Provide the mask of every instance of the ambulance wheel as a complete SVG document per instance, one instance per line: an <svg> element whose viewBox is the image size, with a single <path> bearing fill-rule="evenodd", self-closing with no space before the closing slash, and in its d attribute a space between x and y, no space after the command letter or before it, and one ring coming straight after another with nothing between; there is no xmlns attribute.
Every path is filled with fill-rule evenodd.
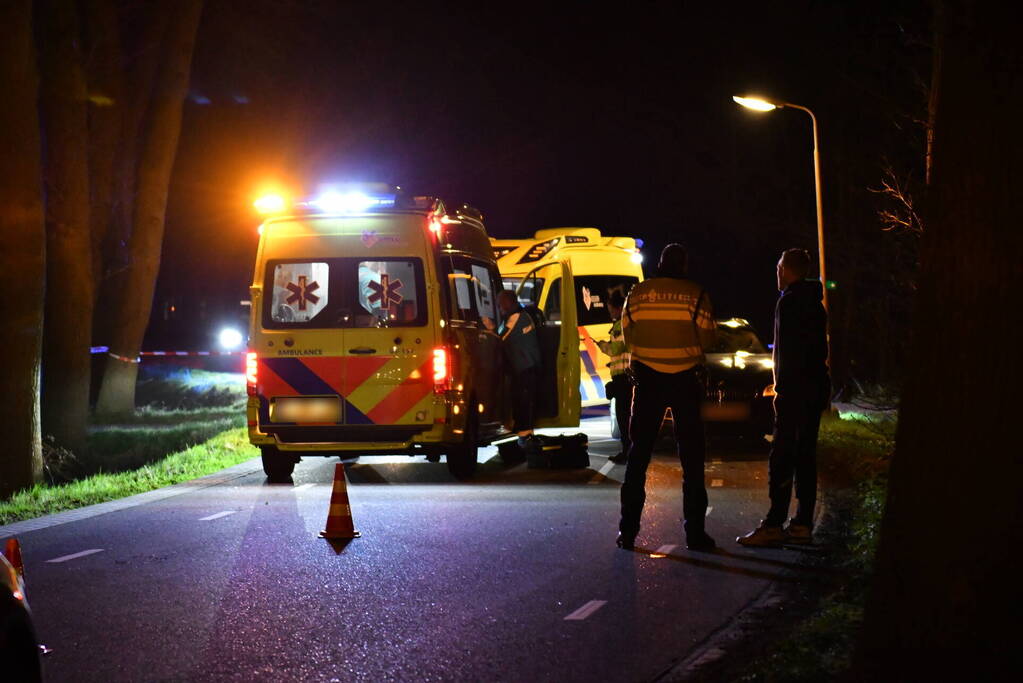
<svg viewBox="0 0 1023 683"><path fill-rule="evenodd" d="M467 479L473 475L477 467L478 435L478 417L474 410L468 417L461 444L450 446L447 452L447 465L450 473L457 479ZM469 403L474 406L474 401Z"/></svg>
<svg viewBox="0 0 1023 683"><path fill-rule="evenodd" d="M290 481L298 458L288 453L283 453L277 448L273 446L261 446L261 456L263 469L268 481L272 483L286 483Z"/></svg>

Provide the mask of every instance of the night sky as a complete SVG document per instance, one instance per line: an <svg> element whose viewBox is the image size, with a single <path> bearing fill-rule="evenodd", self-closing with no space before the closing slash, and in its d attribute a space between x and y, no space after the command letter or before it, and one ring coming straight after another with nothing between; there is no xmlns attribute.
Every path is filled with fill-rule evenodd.
<svg viewBox="0 0 1023 683"><path fill-rule="evenodd" d="M810 106L821 120L829 278L850 281L847 243L875 239L874 197L883 158L913 156L906 113L924 100L912 81L929 68L926 46L918 44L928 29L927 3L833 2L739 3L566 3L501 5L508 11L450 4L245 1L208 0L201 25L180 147L170 195L163 265L147 344L202 346L221 321L243 318L259 220L249 208L261 184L274 180L311 191L327 180L375 180L467 202L482 210L491 236L524 237L545 226L597 226L607 234L643 237L648 268L665 242L682 241L691 248L691 274L708 288L719 314L745 316L766 333L773 312L775 260L782 249L800 245L817 254L809 117L792 109L759 116L734 105L731 95L756 92ZM174 302L177 318L164 323L162 310Z"/></svg>

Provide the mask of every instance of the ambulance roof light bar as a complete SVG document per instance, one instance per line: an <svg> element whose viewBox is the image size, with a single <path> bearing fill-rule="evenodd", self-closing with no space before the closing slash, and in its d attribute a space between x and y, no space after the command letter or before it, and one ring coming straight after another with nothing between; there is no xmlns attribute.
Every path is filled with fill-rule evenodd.
<svg viewBox="0 0 1023 683"><path fill-rule="evenodd" d="M320 212L327 213L362 213L376 209L393 207L396 199L395 194L388 194L372 195L357 191L343 192L332 190L327 190L305 204Z"/></svg>

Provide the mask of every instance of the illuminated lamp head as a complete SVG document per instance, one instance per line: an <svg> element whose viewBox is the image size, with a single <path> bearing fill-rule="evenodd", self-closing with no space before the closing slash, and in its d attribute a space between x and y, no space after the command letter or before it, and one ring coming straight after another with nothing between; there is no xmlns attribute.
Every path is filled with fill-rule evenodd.
<svg viewBox="0 0 1023 683"><path fill-rule="evenodd" d="M284 197L278 194L267 194L256 199L253 204L254 208L262 215L268 215L280 213L286 209L287 203Z"/></svg>

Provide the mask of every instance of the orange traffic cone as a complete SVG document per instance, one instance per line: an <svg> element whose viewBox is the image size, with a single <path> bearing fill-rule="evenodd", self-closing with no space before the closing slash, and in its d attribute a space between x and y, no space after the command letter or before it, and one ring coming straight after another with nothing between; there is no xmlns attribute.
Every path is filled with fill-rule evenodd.
<svg viewBox="0 0 1023 683"><path fill-rule="evenodd" d="M19 540L13 537L9 537L6 541L5 547L3 553L12 566L17 572L19 576L24 577L24 569Z"/></svg>
<svg viewBox="0 0 1023 683"><path fill-rule="evenodd" d="M326 529L320 532L321 537L329 540L358 538L360 534L354 527L349 500L346 488L346 479L343 463L336 463L335 473Z"/></svg>

